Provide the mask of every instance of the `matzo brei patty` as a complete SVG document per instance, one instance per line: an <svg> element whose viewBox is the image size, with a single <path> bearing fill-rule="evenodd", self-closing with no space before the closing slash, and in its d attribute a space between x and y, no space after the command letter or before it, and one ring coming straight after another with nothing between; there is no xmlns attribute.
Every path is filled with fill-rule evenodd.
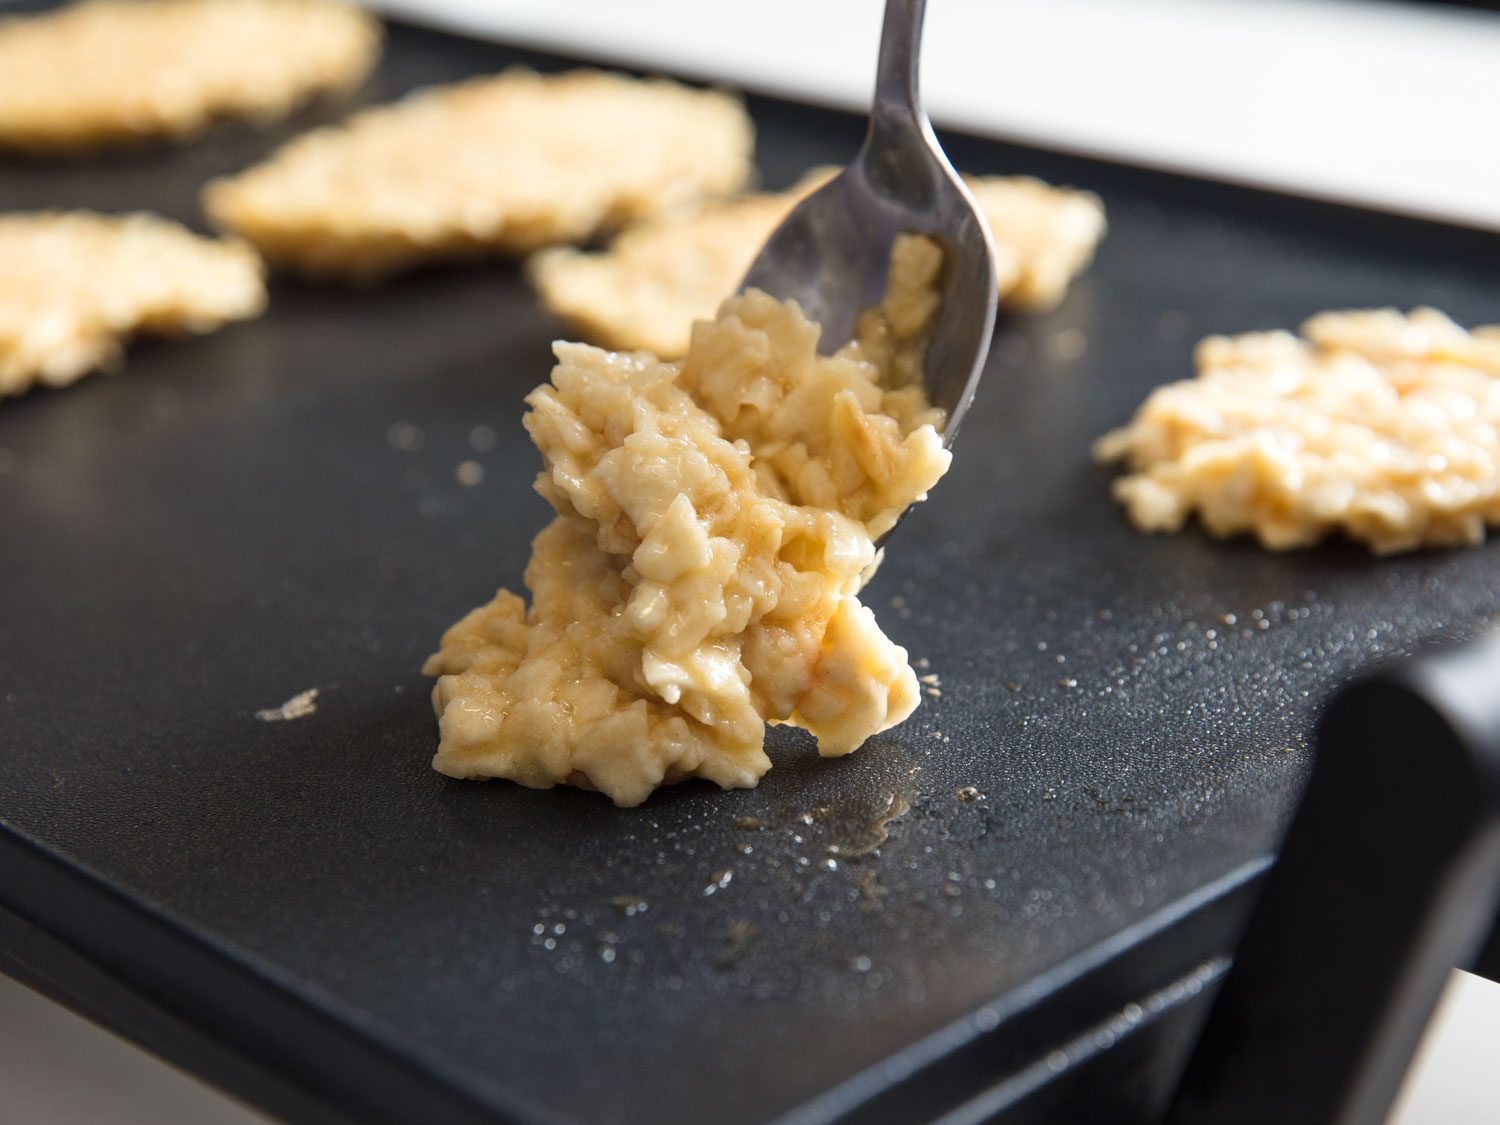
<svg viewBox="0 0 1500 1125"><path fill-rule="evenodd" d="M317 0L90 0L42 15L17 17L0 22L0 147L44 151L78 149L139 138L188 136L217 118L242 117L260 121L277 119L319 92L352 87L365 78L378 55L381 36L377 20L351 6Z"/></svg>
<svg viewBox="0 0 1500 1125"><path fill-rule="evenodd" d="M964 176L987 222L997 247L1017 264L1013 283L1001 290L1002 301L1025 310L1042 311L1055 307L1065 295L1071 282L1088 266L1107 228L1102 200L1091 192L1055 187L1033 177Z"/></svg>
<svg viewBox="0 0 1500 1125"><path fill-rule="evenodd" d="M584 337L609 348L646 350L668 359L685 354L691 322L707 316L739 285L760 247L798 201L824 182L835 169L814 170L788 192L757 194L665 215L624 230L602 254L560 247L540 253L528 262L528 272L545 305ZM1037 311L1058 303L1073 278L1087 265L1106 227L1102 205L1093 194L1054 187L1025 177L965 177L996 237L999 296L1004 303Z"/></svg>
<svg viewBox="0 0 1500 1125"><path fill-rule="evenodd" d="M144 214L109 216L87 211L0 215L0 396L20 393L36 382L60 387L117 359L124 339L137 332L205 332L225 322L259 315L266 302L259 256L243 244L199 237L170 220Z"/></svg>
<svg viewBox="0 0 1500 1125"><path fill-rule="evenodd" d="M533 605L504 590L449 630L425 670L440 677L433 694L442 734L434 768L456 777L503 777L537 788L568 782L599 789L621 805L637 805L662 783L699 775L727 788L753 786L771 765L763 749L765 723L792 723L813 732L823 755L842 755L908 715L919 703L919 685L902 649L886 638L856 593L875 556L873 538L934 484L950 463L936 427L942 421L915 387L890 387L892 372L871 361L857 343L828 358L816 354L819 329L790 304L754 292L726 301L716 320L696 324L689 353L681 365L577 344L558 344L552 381L531 393L525 423L544 460L536 486L558 514L537 538L525 577ZM897 299L863 326L883 356L898 354L922 329L913 292L938 272L935 247L905 247L895 268L915 270L916 282L891 287Z"/></svg>
<svg viewBox="0 0 1500 1125"><path fill-rule="evenodd" d="M750 173L754 130L740 102L725 93L695 90L664 79L641 80L589 70L546 76L515 68L497 76L419 92L395 104L365 111L343 126L317 130L288 144L265 163L205 189L205 206L215 222L252 240L271 261L321 275L371 280L420 261L486 252L522 254L555 242L578 241L673 206L740 190Z"/></svg>
<svg viewBox="0 0 1500 1125"><path fill-rule="evenodd" d="M1487 525L1500 524L1500 326L1465 331L1435 309L1418 309L1408 314L1388 310L1321 313L1301 326L1302 339L1280 331L1204 339L1196 351L1197 377L1155 390L1128 425L1099 439L1094 452L1101 461L1124 461L1127 472L1112 489L1135 525L1145 531L1177 531L1194 512L1215 536L1253 533L1266 548L1280 550L1311 545L1339 531L1383 553L1480 543Z"/></svg>

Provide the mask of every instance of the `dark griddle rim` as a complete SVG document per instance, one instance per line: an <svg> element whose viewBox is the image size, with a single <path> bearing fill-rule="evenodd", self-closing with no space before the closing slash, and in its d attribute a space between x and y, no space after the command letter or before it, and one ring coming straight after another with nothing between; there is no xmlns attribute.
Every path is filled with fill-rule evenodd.
<svg viewBox="0 0 1500 1125"><path fill-rule="evenodd" d="M8 824L0 827L0 970L228 1092L288 1120L315 1122L545 1122L557 1120L539 1106L500 1106L469 1096L472 1076L397 1041L309 983L290 980L265 961L214 940L83 865L63 858ZM996 1090L1006 1091L1016 1076L1081 1033L1202 966L1217 980L1271 858L1266 856L1244 865L830 1090L783 1118L787 1125L903 1119L909 1112L931 1117Z"/></svg>

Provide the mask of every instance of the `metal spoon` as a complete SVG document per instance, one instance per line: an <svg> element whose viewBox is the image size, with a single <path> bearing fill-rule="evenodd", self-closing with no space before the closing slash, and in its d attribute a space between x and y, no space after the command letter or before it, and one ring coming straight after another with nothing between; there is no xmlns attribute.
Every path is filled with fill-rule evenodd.
<svg viewBox="0 0 1500 1125"><path fill-rule="evenodd" d="M922 105L918 87L918 58L926 0L888 0L885 10L875 90L868 131L857 158L841 174L799 204L765 243L740 288L758 288L781 300L796 299L806 314L822 326L820 350L830 353L853 337L858 315L883 297L893 241L899 233L924 233L945 250L942 296L924 364L923 380L931 403L947 411L943 440L950 447L978 383L995 321L997 280L989 225L940 147Z"/></svg>

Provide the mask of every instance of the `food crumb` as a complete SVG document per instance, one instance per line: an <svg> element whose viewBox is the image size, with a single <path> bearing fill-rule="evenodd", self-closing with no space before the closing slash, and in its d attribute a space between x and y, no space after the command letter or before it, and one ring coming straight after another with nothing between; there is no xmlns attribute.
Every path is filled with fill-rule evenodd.
<svg viewBox="0 0 1500 1125"><path fill-rule="evenodd" d="M934 687L940 687L941 683L939 675L935 673L919 676L920 683Z"/></svg>
<svg viewBox="0 0 1500 1125"><path fill-rule="evenodd" d="M742 956L759 930L754 924L744 921L736 921L729 926L725 934L724 945L715 963L720 967L730 967Z"/></svg>
<svg viewBox="0 0 1500 1125"><path fill-rule="evenodd" d="M928 685L923 689L928 696L935 698L940 698L943 693L938 687Z"/></svg>
<svg viewBox="0 0 1500 1125"><path fill-rule="evenodd" d="M389 427L387 433L387 441L393 448L405 452L413 452L421 449L424 443L424 434L420 428L412 424L404 422L396 422Z"/></svg>
<svg viewBox="0 0 1500 1125"><path fill-rule="evenodd" d="M725 869L715 874L710 882L703 890L703 895L707 896L714 895L717 891L725 889L731 882L733 878L733 869Z"/></svg>
<svg viewBox="0 0 1500 1125"><path fill-rule="evenodd" d="M294 720L312 714L317 710L316 701L320 690L315 687L295 695L278 707L255 711L255 718L265 722Z"/></svg>
<svg viewBox="0 0 1500 1125"><path fill-rule="evenodd" d="M1050 348L1053 358L1063 362L1075 361L1083 356L1087 349L1087 338L1084 333L1077 329L1066 329L1057 333L1052 339Z"/></svg>
<svg viewBox="0 0 1500 1125"><path fill-rule="evenodd" d="M611 898L611 904L616 910L628 918L646 912L649 907L648 901L643 897L634 895L621 895Z"/></svg>
<svg viewBox="0 0 1500 1125"><path fill-rule="evenodd" d="M880 910L880 900L891 892L891 888L882 883L872 867L859 877L859 910Z"/></svg>
<svg viewBox="0 0 1500 1125"><path fill-rule="evenodd" d="M983 792L973 785L967 785L959 788L955 794L958 800L965 803L972 803L982 799L984 796Z"/></svg>
<svg viewBox="0 0 1500 1125"><path fill-rule="evenodd" d="M474 426L469 435L469 443L476 452L488 452L494 448L497 440L496 430L487 425Z"/></svg>
<svg viewBox="0 0 1500 1125"><path fill-rule="evenodd" d="M479 462L472 460L465 460L458 465L456 471L456 478L461 485L472 487L481 483L484 475L483 467Z"/></svg>
<svg viewBox="0 0 1500 1125"><path fill-rule="evenodd" d="M861 910L870 911L880 909L882 905L881 900L890 893L890 888L879 882L877 874L874 868L866 871L859 881L860 903Z"/></svg>

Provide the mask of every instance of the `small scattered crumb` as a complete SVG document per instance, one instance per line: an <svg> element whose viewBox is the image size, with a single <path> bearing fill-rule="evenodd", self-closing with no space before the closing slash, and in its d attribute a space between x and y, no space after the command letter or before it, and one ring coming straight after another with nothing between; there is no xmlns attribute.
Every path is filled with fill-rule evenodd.
<svg viewBox="0 0 1500 1125"><path fill-rule="evenodd" d="M860 903L860 908L865 911L873 911L881 908L882 904L881 900L890 893L890 888L879 882L875 868L871 868L864 873L859 881Z"/></svg>
<svg viewBox="0 0 1500 1125"><path fill-rule="evenodd" d="M728 887L733 879L733 869L725 869L715 874L708 885L703 888L702 895L709 896Z"/></svg>
<svg viewBox="0 0 1500 1125"><path fill-rule="evenodd" d="M929 696L935 698L940 698L943 693L938 687L932 686L924 686L923 691Z"/></svg>
<svg viewBox="0 0 1500 1125"><path fill-rule="evenodd" d="M984 798L983 792L973 785L966 785L958 789L955 794L958 800L964 803L973 803Z"/></svg>
<svg viewBox="0 0 1500 1125"><path fill-rule="evenodd" d="M716 960L716 964L721 967L731 966L742 956L758 932L758 928L754 924L744 921L736 921L729 926L725 934L724 946Z"/></svg>
<svg viewBox="0 0 1500 1125"><path fill-rule="evenodd" d="M925 670L930 667L930 663L929 659L925 657L920 657L915 662L915 667Z"/></svg>
<svg viewBox="0 0 1500 1125"><path fill-rule="evenodd" d="M289 721L310 715L317 710L316 701L319 694L319 688L311 688L292 697L278 707L260 710L255 713L255 717L262 721Z"/></svg>
<svg viewBox="0 0 1500 1125"><path fill-rule="evenodd" d="M762 818L747 816L736 817L733 823L735 828L745 831L762 831L770 827L770 823Z"/></svg>
<svg viewBox="0 0 1500 1125"><path fill-rule="evenodd" d="M1067 689L1071 689L1078 686L1078 682L1075 678L1069 677L1064 677L1059 679L1058 683L1060 687Z"/></svg>
<svg viewBox="0 0 1500 1125"><path fill-rule="evenodd" d="M1057 333L1050 342L1050 350L1053 358L1063 362L1075 361L1083 356L1087 349L1087 338L1084 333L1076 329L1066 329Z"/></svg>
<svg viewBox="0 0 1500 1125"><path fill-rule="evenodd" d="M466 460L459 464L456 470L456 479L461 485L473 487L479 484L483 481L484 471L482 466L479 462L472 460Z"/></svg>
<svg viewBox="0 0 1500 1125"><path fill-rule="evenodd" d="M496 430L487 425L478 425L471 430L469 436L469 443L476 452L488 452L494 448L497 440Z"/></svg>
<svg viewBox="0 0 1500 1125"><path fill-rule="evenodd" d="M919 676L919 681L924 684L934 687L941 687L940 675L934 673Z"/></svg>
<svg viewBox="0 0 1500 1125"><path fill-rule="evenodd" d="M611 905L620 913L627 917L632 917L647 911L649 907L648 901L643 897L632 895L621 895L611 898Z"/></svg>
<svg viewBox="0 0 1500 1125"><path fill-rule="evenodd" d="M417 426L404 422L396 422L389 427L387 433L387 441L393 448L405 452L413 452L421 449L424 443L424 435L422 430Z"/></svg>

